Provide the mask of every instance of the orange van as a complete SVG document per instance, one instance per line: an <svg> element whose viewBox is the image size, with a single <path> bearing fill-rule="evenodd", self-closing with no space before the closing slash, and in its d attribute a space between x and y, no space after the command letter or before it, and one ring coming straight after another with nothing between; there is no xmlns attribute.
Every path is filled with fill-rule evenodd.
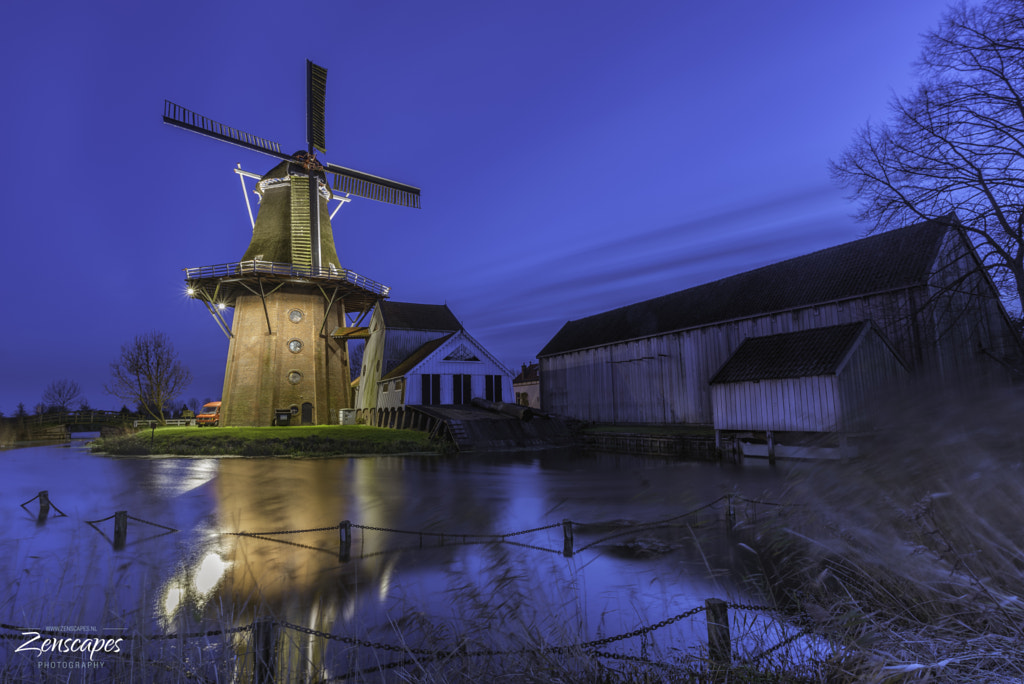
<svg viewBox="0 0 1024 684"><path fill-rule="evenodd" d="M197 426L219 426L219 417L221 406L221 401L213 401L205 404L195 418Z"/></svg>

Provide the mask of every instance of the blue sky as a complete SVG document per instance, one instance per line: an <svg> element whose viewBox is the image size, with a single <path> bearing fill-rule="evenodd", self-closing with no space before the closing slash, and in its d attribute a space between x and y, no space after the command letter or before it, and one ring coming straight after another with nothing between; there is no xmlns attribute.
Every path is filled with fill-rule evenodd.
<svg viewBox="0 0 1024 684"><path fill-rule="evenodd" d="M305 148L305 58L327 67L327 161L422 187L422 210L357 200L341 209L333 225L342 265L391 287L394 300L448 304L473 335L511 368L531 359L564 322L860 237L866 228L850 219L855 207L829 180L827 166L865 121L885 119L891 95L911 88L921 34L937 24L946 4L922 0L731 2L290 2L18 3L5 9L1 120L6 152L0 175L7 296L0 300L0 410L10 416L20 400L31 408L54 379L75 379L93 407L119 408L121 402L103 392L110 364L130 337L153 329L167 332L195 379L183 398L219 398L228 341L199 303L185 298L182 268L238 261L252 234L235 167L264 173L274 159L162 124L164 98L293 150Z"/></svg>

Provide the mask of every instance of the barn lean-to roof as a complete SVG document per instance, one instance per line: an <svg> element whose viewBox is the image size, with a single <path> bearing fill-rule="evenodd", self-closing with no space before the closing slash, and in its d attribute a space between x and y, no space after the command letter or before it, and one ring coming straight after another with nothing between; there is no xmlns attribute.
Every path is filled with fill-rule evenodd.
<svg viewBox="0 0 1024 684"><path fill-rule="evenodd" d="M949 228L950 217L942 217L836 246L677 292L566 323L537 356L546 356L759 315L924 284L929 276L944 237Z"/></svg>
<svg viewBox="0 0 1024 684"><path fill-rule="evenodd" d="M874 330L870 322L861 321L851 323L758 337L747 338L733 354L711 380L709 384L717 384L791 378L800 378L836 374L854 346L866 330Z"/></svg>

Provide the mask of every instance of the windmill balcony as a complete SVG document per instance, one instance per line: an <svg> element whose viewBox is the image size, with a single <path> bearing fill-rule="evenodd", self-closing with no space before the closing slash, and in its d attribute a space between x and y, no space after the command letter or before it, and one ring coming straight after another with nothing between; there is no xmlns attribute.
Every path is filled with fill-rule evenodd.
<svg viewBox="0 0 1024 684"><path fill-rule="evenodd" d="M385 298L389 295L390 287L360 275L348 269L331 267L325 269L296 266L290 263L274 262L259 260L246 261L183 269L186 275L187 282L208 279L254 276L265 276L348 283Z"/></svg>

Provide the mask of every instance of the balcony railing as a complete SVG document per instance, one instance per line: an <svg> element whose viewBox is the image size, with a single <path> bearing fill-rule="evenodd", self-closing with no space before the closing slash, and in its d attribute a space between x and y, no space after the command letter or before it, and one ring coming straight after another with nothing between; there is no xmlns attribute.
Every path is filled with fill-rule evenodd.
<svg viewBox="0 0 1024 684"><path fill-rule="evenodd" d="M217 278L237 276L263 275L298 278L311 278L349 283L384 297L388 296L390 287L360 275L348 269L326 268L308 268L298 267L292 264L257 260L247 261L183 269L189 281L207 278Z"/></svg>

